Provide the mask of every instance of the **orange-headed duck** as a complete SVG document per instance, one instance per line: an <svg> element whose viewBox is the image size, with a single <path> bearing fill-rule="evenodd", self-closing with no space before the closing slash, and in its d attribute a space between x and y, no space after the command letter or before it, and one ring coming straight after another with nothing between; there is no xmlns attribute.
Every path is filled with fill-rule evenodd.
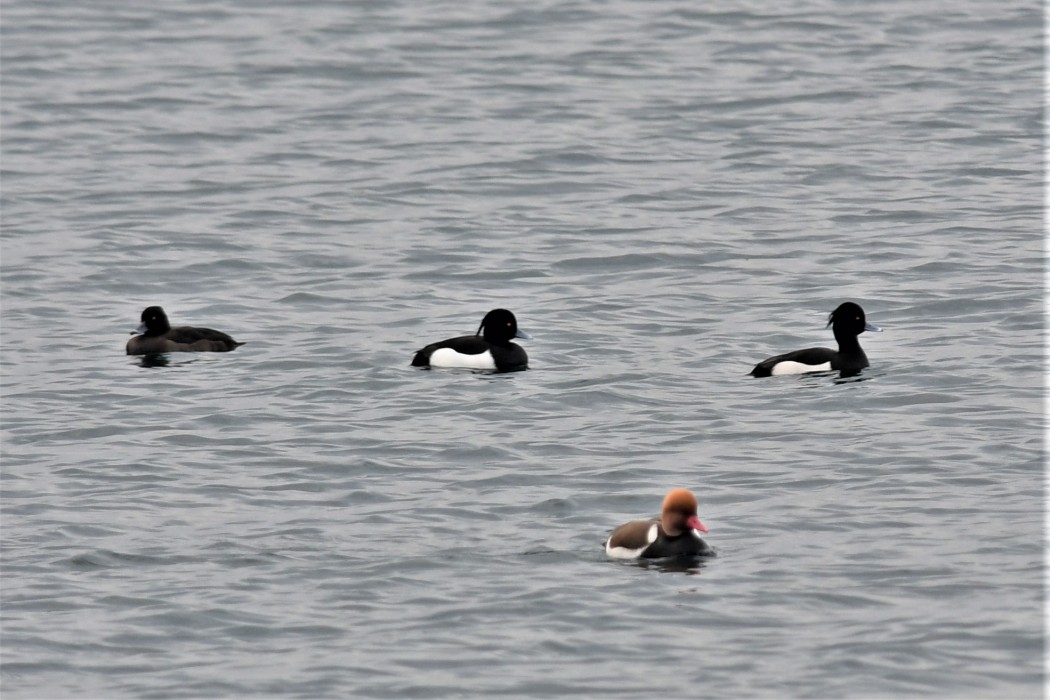
<svg viewBox="0 0 1050 700"><path fill-rule="evenodd" d="M658 558L681 556L710 556L716 552L699 536L698 532L708 532L708 528L699 520L697 499L693 493L685 489L673 489L664 499L660 519L636 520L621 525L612 532L605 544L606 553L611 557L619 559Z"/></svg>

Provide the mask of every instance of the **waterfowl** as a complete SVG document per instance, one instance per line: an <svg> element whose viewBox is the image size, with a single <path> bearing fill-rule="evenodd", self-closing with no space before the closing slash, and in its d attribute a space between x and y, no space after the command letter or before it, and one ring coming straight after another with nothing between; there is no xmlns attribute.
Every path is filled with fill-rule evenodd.
<svg viewBox="0 0 1050 700"><path fill-rule="evenodd" d="M133 336L127 343L125 352L129 355L141 355L171 352L197 352L201 351L226 352L233 350L244 343L236 341L227 334L210 329L187 326L171 327L167 315L160 306L149 306L141 313L141 325L133 332Z"/></svg>
<svg viewBox="0 0 1050 700"><path fill-rule="evenodd" d="M510 340L514 338L530 339L530 335L519 329L514 314L506 309L493 309L486 314L474 335L461 336L429 344L416 352L411 362L411 366L426 367L464 368L502 372L525 370L528 366L528 358L524 349Z"/></svg>
<svg viewBox="0 0 1050 700"><path fill-rule="evenodd" d="M863 309L856 303L846 301L829 314L828 325L832 327L838 346L837 350L819 347L794 351L768 358L757 364L749 376L762 377L825 371L839 371L842 376L852 376L869 366L869 360L858 342L858 336L865 331L878 332L882 329L867 322Z"/></svg>
<svg viewBox="0 0 1050 700"><path fill-rule="evenodd" d="M711 556L715 551L700 537L699 532L707 533L708 529L700 520L697 513L698 506L696 496L688 490L679 488L669 492L663 502L661 516L655 519L630 521L614 529L604 544L608 556L619 559L659 558L681 556Z"/></svg>

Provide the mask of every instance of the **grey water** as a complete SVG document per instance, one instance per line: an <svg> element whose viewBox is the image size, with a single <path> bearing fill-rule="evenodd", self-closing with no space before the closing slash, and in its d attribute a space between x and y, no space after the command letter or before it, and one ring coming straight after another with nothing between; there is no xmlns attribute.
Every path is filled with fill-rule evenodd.
<svg viewBox="0 0 1050 700"><path fill-rule="evenodd" d="M561 0L557 2L62 2L2 2L2 209L2 459L0 501L0 692L7 698L165 698L200 697L465 698L1038 698L1044 693L1042 5L946 0L805 3ZM692 488L718 557L692 562L610 562L601 544L614 525L656 513L666 491ZM530 371L501 375L410 368L412 352L430 341L475 331L485 311L509 307L529 334ZM845 299L859 302L884 333L860 336L872 366L849 381L830 374L756 380L745 376L757 360L792 349L833 343L826 314ZM231 354L174 353L156 363L123 354L143 307L162 304L174 323L218 328L247 343Z"/></svg>

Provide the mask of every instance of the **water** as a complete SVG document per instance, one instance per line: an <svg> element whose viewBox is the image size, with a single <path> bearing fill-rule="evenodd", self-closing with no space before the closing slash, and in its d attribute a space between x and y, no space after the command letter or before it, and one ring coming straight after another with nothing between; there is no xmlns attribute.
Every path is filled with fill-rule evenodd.
<svg viewBox="0 0 1050 700"><path fill-rule="evenodd" d="M432 3L93 3L85 5L9 0L3 5L2 490L2 688L5 698L82 697L1042 697L1043 587L1041 7L1030 3L688 3L684 2ZM615 524L654 513L667 489L695 489L718 558L686 566L608 562L600 544ZM517 312L533 369L504 376L410 369L411 353L426 342L474 330L485 311L501 305ZM831 342L825 314L846 298L859 301L885 334L861 336L873 366L850 382L829 375L748 380L750 366L772 353ZM248 343L233 354L175 354L161 367L122 354L127 335L149 304L163 304L174 322L217 327Z"/></svg>

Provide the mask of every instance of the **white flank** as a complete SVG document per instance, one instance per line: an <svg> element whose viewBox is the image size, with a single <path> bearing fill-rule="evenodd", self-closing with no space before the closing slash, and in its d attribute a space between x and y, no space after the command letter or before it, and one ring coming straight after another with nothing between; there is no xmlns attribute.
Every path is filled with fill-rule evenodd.
<svg viewBox="0 0 1050 700"><path fill-rule="evenodd" d="M832 368L830 361L817 365L810 365L792 361L783 361L778 363L772 368L772 376L788 375L815 372L828 371Z"/></svg>
<svg viewBox="0 0 1050 700"><path fill-rule="evenodd" d="M607 540L605 548L608 556L618 559L630 560L639 558L644 550L657 539L658 533L657 524L654 523L649 530L647 538L647 543L641 547L636 549L630 549L623 547L610 547L611 538Z"/></svg>
<svg viewBox="0 0 1050 700"><path fill-rule="evenodd" d="M450 348L439 348L430 355L429 362L431 367L466 368L484 370L493 370L497 367L490 351L474 355L460 353Z"/></svg>

